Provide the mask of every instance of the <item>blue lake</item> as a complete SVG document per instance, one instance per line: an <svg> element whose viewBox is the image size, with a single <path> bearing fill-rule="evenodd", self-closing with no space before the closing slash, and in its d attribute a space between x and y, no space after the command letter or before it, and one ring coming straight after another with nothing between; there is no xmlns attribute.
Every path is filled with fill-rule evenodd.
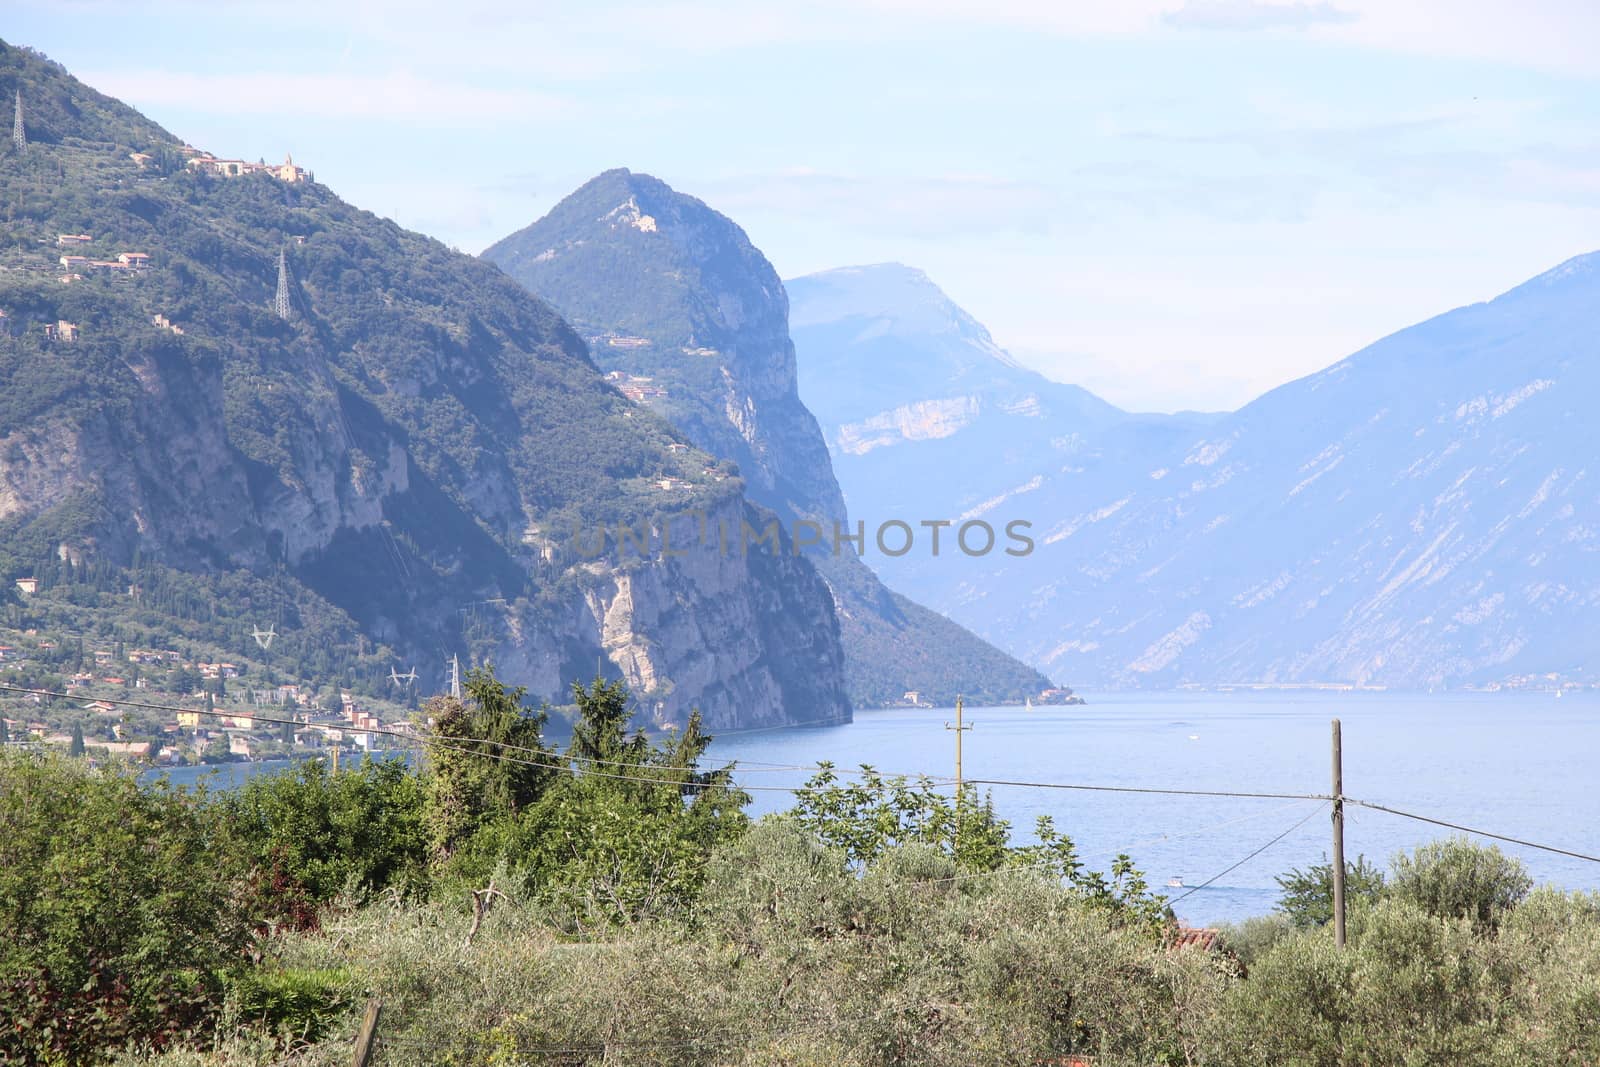
<svg viewBox="0 0 1600 1067"><path fill-rule="evenodd" d="M1330 789L1330 719L1342 719L1345 795L1428 816L1600 856L1600 798L1591 787L1600 753L1600 695L1507 694L1247 693L1087 694L1084 707L967 708L963 766L967 777L1103 785L1326 795ZM1331 848L1329 811L1315 801L1253 800L1084 792L999 786L990 788L1000 815L1027 839L1038 815L1050 814L1091 866L1103 871L1118 852L1128 852L1156 888L1175 898L1186 890L1164 888L1173 876L1193 888L1242 859L1310 814L1307 822L1253 859L1174 905L1183 920L1202 925L1270 912L1279 894L1274 875L1323 860ZM808 775L761 765L804 765L827 759L842 768L867 763L883 771L948 778L953 772L953 734L943 729L953 710L860 711L851 725L731 735L716 740L709 755L742 762L736 778L747 787L794 787ZM1363 854L1383 867L1393 853L1451 833L1447 830L1350 805L1346 815L1346 856ZM1600 890L1600 865L1502 843L1540 880L1573 889ZM753 791L753 814L788 806L788 793Z"/></svg>
<svg viewBox="0 0 1600 1067"><path fill-rule="evenodd" d="M964 767L967 778L1243 792L1326 794L1330 788L1330 719L1343 721L1345 795L1426 816L1600 856L1600 796L1591 788L1600 756L1600 694L1508 694L1246 693L1086 694L1087 706L965 709ZM1327 805L1314 801L1234 799L985 786L1018 839L1030 839L1036 817L1048 814L1075 841L1085 862L1103 871L1117 853L1128 853L1186 922L1202 925L1270 912L1279 895L1275 875L1324 860L1331 847ZM809 774L792 768L829 760L842 769L867 763L884 772L947 778L953 774L953 709L859 711L853 724L722 735L712 744L710 760L738 760L737 781L751 790L753 816L783 809ZM1386 866L1389 856L1452 831L1353 806L1346 807L1346 851ZM1600 864L1502 843L1538 880L1571 889L1600 890ZM220 789L293 764L273 761L219 766L209 780ZM1305 818L1304 824L1207 887L1175 899L1258 850ZM190 785L212 768L182 768L167 772L175 783ZM1182 878L1185 889L1166 889L1172 877Z"/></svg>

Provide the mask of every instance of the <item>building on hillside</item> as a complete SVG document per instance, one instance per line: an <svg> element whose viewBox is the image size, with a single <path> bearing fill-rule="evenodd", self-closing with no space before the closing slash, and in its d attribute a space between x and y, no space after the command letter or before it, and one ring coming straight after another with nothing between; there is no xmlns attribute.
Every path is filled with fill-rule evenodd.
<svg viewBox="0 0 1600 1067"><path fill-rule="evenodd" d="M79 234L58 234L56 241L57 247L69 247L78 246L91 243L93 239L91 235L81 233Z"/></svg>
<svg viewBox="0 0 1600 1067"><path fill-rule="evenodd" d="M62 254L58 261L63 270L73 271L88 269L91 262L90 258L84 255Z"/></svg>
<svg viewBox="0 0 1600 1067"><path fill-rule="evenodd" d="M108 754L135 759L142 759L151 757L152 742L101 742L92 747L106 750Z"/></svg>
<svg viewBox="0 0 1600 1067"><path fill-rule="evenodd" d="M150 258L149 254L142 252L121 252L117 258L119 263L134 270L139 270L148 266Z"/></svg>
<svg viewBox="0 0 1600 1067"><path fill-rule="evenodd" d="M77 324L62 320L52 324L48 323L43 325L43 332L46 340L57 340L68 343L74 342L78 339L79 328Z"/></svg>
<svg viewBox="0 0 1600 1067"><path fill-rule="evenodd" d="M1187 948L1193 948L1202 951L1210 951L1218 947L1220 931L1214 928L1194 928L1180 925L1168 944L1169 951L1175 952Z"/></svg>
<svg viewBox="0 0 1600 1067"><path fill-rule="evenodd" d="M311 172L294 164L291 155L287 154L282 165L268 164L263 160L254 163L235 159L220 159L208 153L197 152L187 162L187 166L195 171L230 178L241 177L249 174L262 173L288 183L312 182L314 178Z"/></svg>
<svg viewBox="0 0 1600 1067"><path fill-rule="evenodd" d="M150 154L141 152L132 152L129 156L130 160L140 169L145 169L153 158Z"/></svg>
<svg viewBox="0 0 1600 1067"><path fill-rule="evenodd" d="M38 591L38 579L34 577L23 577L15 580L15 584L17 589L24 594L32 595Z"/></svg>

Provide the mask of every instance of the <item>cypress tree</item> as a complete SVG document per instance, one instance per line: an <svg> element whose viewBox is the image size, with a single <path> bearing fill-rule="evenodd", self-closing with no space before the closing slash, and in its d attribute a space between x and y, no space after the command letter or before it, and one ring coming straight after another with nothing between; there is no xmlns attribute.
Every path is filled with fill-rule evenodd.
<svg viewBox="0 0 1600 1067"><path fill-rule="evenodd" d="M82 757L85 753L85 742L81 724L74 724L68 751L69 757Z"/></svg>

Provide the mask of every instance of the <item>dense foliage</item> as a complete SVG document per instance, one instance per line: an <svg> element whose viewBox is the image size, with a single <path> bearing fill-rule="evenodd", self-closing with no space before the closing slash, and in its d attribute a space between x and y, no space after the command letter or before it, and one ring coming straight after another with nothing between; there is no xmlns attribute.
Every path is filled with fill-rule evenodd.
<svg viewBox="0 0 1600 1067"><path fill-rule="evenodd" d="M630 732L628 695L613 683L576 686L571 741L559 752L542 735L548 718L486 672L472 675L463 702L439 702L423 765L367 762L337 774L317 763L224 794L180 792L61 757L0 756L0 1056L10 1063L341 1064L366 999L384 1002L378 1063L1016 1064L1091 1056L1101 1065L1589 1063L1600 1053L1593 1019L1600 987L1600 899L1543 889L1531 892L1525 871L1497 850L1451 839L1393 859L1389 881L1358 859L1346 951L1338 952L1315 910L1325 868L1285 875L1284 916L1226 931L1220 948L1178 943L1169 910L1124 857L1106 875L1085 870L1070 840L1043 821L1032 844L1015 844L987 801L968 790L958 800L925 783L823 767L786 812L749 825L728 768L703 768L699 724L664 740Z"/></svg>

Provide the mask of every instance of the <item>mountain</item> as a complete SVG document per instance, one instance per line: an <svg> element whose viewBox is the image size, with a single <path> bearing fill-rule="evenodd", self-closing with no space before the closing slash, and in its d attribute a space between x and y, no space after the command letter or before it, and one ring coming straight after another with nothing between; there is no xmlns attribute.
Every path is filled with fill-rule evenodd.
<svg viewBox="0 0 1600 1067"><path fill-rule="evenodd" d="M1023 482L1081 443L1084 436L1123 420L1126 414L1079 387L1055 383L1020 365L995 344L987 330L946 296L922 271L895 263L832 270L787 281L791 332L798 354L800 396L821 421L837 476L855 510L883 519L951 518L990 497L995 489ZM907 465L939 477L906 477Z"/></svg>
<svg viewBox="0 0 1600 1067"><path fill-rule="evenodd" d="M668 419L698 447L732 464L746 480L751 495L790 524L813 522L825 545L806 554L832 589L841 622L852 697L860 704L896 703L908 689L942 703L961 693L983 700L1019 700L1050 686L1049 679L882 585L846 544L834 553L834 530L853 531L819 426L798 395L785 291L773 268L733 221L650 176L619 169L602 173L560 202L545 217L489 247L483 255L556 308L587 338L595 361L623 392Z"/></svg>
<svg viewBox="0 0 1600 1067"><path fill-rule="evenodd" d="M1038 530L1036 552L1003 565L987 559L921 570L911 591L1033 662L1096 686L1170 686L1187 683L1339 683L1403 687L1529 685L1596 682L1594 634L1600 597L1600 504L1588 466L1600 452L1592 406L1600 387L1600 253L1574 259L1486 303L1460 308L1383 339L1326 370L1281 387L1227 417L1155 438L1116 424L1094 434L1072 458L1040 476L1012 483L1006 501L974 509L992 517L1026 506Z"/></svg>
<svg viewBox="0 0 1600 1067"><path fill-rule="evenodd" d="M143 605L177 632L203 623L248 643L250 619L282 618L281 655L317 663L334 678L414 664L434 683L447 653L495 662L503 678L555 702L599 667L628 681L648 718L670 723L698 706L715 728L848 719L837 619L825 585L783 546L730 558L679 529L680 552L592 555L580 548L582 530L638 528L646 541L670 528L662 504L686 501L723 524L767 521L736 479L715 476L667 423L627 402L603 381L578 335L554 312L489 265L346 204L302 169L219 160L195 149L33 52L0 43L0 96L22 95L27 143L0 156L0 327L0 566L9 580L62 561L126 574L128 588L166 591ZM338 637L363 647L359 665Z"/></svg>

